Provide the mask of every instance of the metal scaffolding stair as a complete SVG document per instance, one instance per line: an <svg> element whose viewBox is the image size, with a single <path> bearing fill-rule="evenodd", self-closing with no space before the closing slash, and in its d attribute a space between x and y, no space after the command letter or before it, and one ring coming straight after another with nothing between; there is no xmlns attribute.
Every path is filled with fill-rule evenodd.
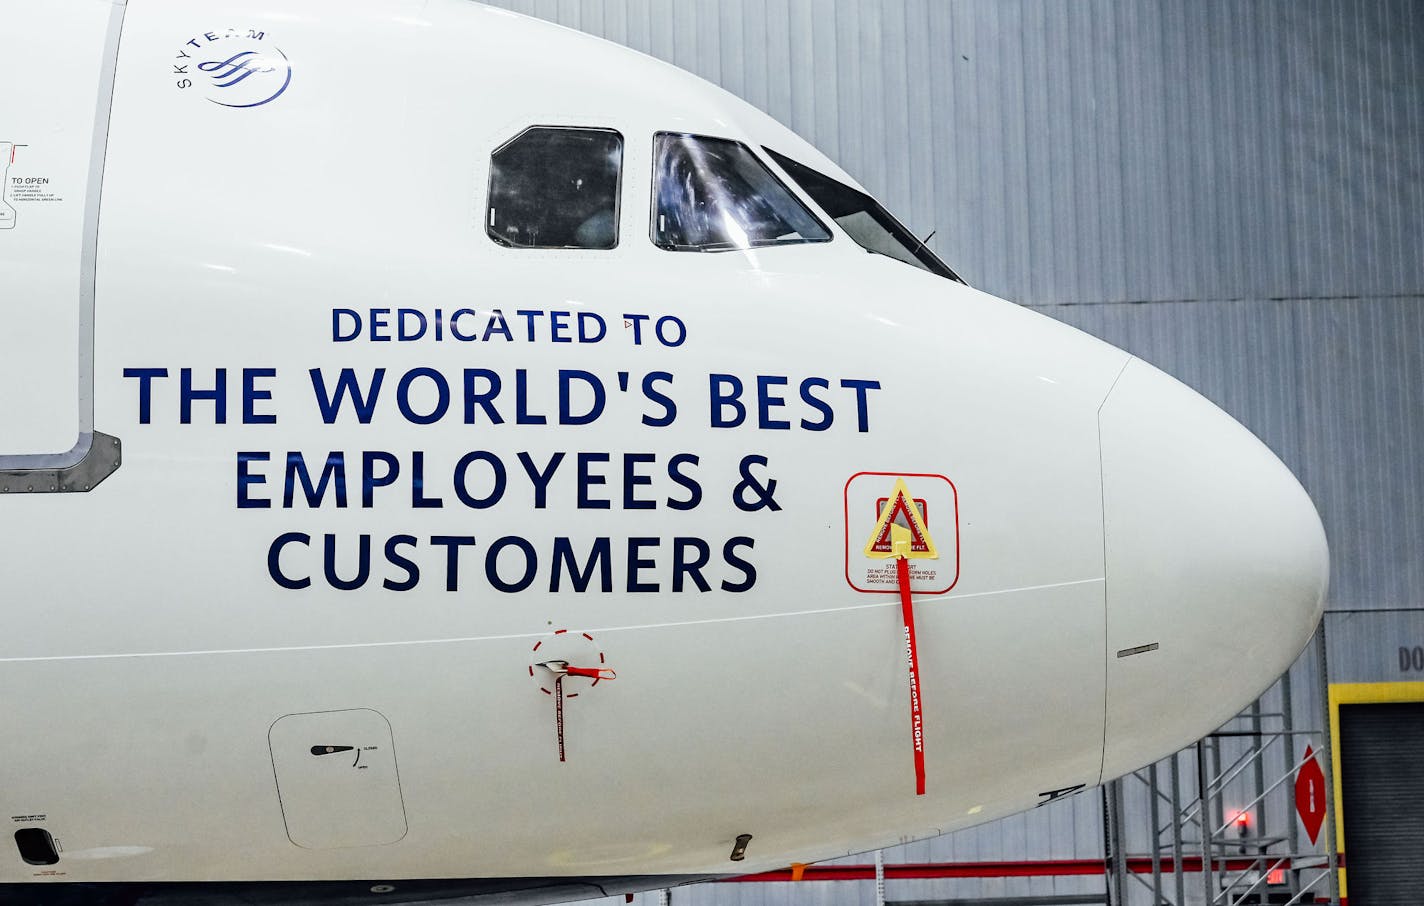
<svg viewBox="0 0 1424 906"><path fill-rule="evenodd" d="M1298 728L1291 676L1288 672L1267 694L1215 732L1173 756L1102 786L1109 903L1113 906L1296 906L1300 904L1339 904L1333 807L1329 793L1330 743L1323 707L1326 670L1323 632L1314 638L1320 708L1311 709L1317 727ZM1326 811L1320 836L1314 843L1302 838L1292 795L1298 772L1314 758L1328 780L1323 798ZM1146 851L1146 857L1127 854Z"/></svg>

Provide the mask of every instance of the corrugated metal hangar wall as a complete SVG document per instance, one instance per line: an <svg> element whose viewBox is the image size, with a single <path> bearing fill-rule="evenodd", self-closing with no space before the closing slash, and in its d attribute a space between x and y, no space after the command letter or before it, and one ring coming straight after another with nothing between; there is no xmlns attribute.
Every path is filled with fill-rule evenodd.
<svg viewBox="0 0 1424 906"><path fill-rule="evenodd" d="M1424 596L1424 66L1424 4L1410 0L1228 2L1053 0L496 0L495 4L600 35L687 68L761 107L826 151L901 217L972 284L1080 327L1151 361L1200 390L1260 435L1302 479L1321 511L1332 546L1331 612L1326 618L1331 683L1424 680ZM886 852L887 862L1103 858L1103 799L1090 792L1022 817ZM866 882L714 885L674 892L683 903L871 903L874 884ZM1099 877L890 882L894 900L1102 893ZM1323 722L1315 657L1294 667L1294 711L1311 727ZM1262 707L1281 709L1279 688Z"/></svg>

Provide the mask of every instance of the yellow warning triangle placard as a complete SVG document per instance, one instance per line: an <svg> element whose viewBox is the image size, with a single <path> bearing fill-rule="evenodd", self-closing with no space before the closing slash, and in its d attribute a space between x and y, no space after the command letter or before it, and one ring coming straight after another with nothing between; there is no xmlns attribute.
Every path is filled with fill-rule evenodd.
<svg viewBox="0 0 1424 906"><path fill-rule="evenodd" d="M863 551L866 557L884 559L900 557L911 559L938 559L938 553L921 514L904 480L897 477L892 491L880 515L873 532Z"/></svg>

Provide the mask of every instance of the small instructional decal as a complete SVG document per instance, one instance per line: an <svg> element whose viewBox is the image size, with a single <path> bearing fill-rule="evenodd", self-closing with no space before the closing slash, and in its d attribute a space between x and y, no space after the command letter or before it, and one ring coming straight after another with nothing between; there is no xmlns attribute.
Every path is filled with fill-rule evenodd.
<svg viewBox="0 0 1424 906"><path fill-rule="evenodd" d="M872 593L898 593L896 560L902 557L908 560L914 594L944 594L951 590L959 577L958 505L957 490L947 477L937 474L915 473L863 472L852 476L845 485L845 573L848 583L857 591Z"/></svg>
<svg viewBox="0 0 1424 906"><path fill-rule="evenodd" d="M0 230L14 229L20 219L18 205L62 203L65 199L60 189L61 180L54 180L45 168L45 161L26 144L9 141L0 141Z"/></svg>

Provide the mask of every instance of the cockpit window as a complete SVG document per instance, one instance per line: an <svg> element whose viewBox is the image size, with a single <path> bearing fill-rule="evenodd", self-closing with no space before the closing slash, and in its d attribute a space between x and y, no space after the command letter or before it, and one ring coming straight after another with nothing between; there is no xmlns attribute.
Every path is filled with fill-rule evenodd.
<svg viewBox="0 0 1424 906"><path fill-rule="evenodd" d="M612 249L617 245L620 177L624 142L620 133L607 129L536 126L527 129L492 152L487 215L487 234L498 244L518 248L561 249Z"/></svg>
<svg viewBox="0 0 1424 906"><path fill-rule="evenodd" d="M901 224L881 205L868 195L790 159L768 148L763 148L772 158L805 192L808 196L839 224L854 241L870 252L887 256L957 282L964 282L920 240Z"/></svg>
<svg viewBox="0 0 1424 906"><path fill-rule="evenodd" d="M747 146L731 140L678 133L658 132L654 139L654 201L652 240L659 248L675 251L717 251L827 241L832 235Z"/></svg>

